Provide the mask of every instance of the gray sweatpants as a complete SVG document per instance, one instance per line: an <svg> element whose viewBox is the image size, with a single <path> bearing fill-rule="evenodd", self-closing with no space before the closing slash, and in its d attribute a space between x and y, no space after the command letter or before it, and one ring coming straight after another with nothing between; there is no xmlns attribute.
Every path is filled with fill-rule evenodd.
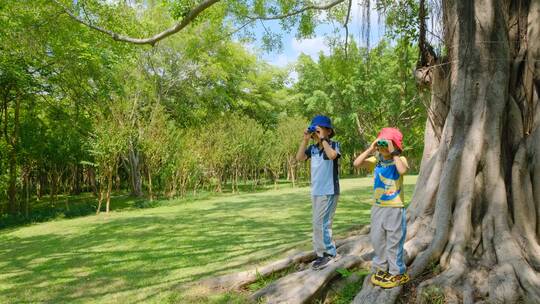
<svg viewBox="0 0 540 304"><path fill-rule="evenodd" d="M376 272L378 269L386 271L393 275L404 274L406 271L406 266L404 262L404 251L403 247L406 234L406 219L405 208L386 207L372 206L371 211L371 225L370 238L375 252L375 256L372 261L372 272Z"/></svg>
<svg viewBox="0 0 540 304"><path fill-rule="evenodd" d="M339 195L324 195L320 196L312 196L312 208L313 244L314 250L318 257L322 257L324 253L334 256L336 255L336 247L332 237L332 230L333 218L335 213Z"/></svg>

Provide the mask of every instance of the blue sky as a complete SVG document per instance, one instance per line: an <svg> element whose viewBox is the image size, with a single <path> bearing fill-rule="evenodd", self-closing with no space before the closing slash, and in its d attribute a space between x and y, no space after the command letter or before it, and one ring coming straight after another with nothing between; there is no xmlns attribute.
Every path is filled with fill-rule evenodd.
<svg viewBox="0 0 540 304"><path fill-rule="evenodd" d="M333 31L334 26L330 24L321 24L316 29L316 36L310 39L297 40L295 36L295 32L287 33L282 32L280 27L278 21L265 21L264 26L273 32L282 34L283 50L267 53L260 51L261 39L265 30L263 26L258 22L254 30L257 39L254 43L246 46L260 55L262 59L273 65L281 67L286 67L287 65L295 62L301 53L309 55L315 60L317 60L319 52L323 52L325 54L329 54L329 48L325 40L324 35ZM365 44L361 41L362 7L357 3L361 0L354 0L351 12L351 20L349 24L349 35L352 35L354 40L361 45ZM373 46L384 36L384 20L380 18L376 10L372 8L370 15L371 22L370 41L370 45ZM339 30L340 35L345 36L345 31L342 25L334 24Z"/></svg>

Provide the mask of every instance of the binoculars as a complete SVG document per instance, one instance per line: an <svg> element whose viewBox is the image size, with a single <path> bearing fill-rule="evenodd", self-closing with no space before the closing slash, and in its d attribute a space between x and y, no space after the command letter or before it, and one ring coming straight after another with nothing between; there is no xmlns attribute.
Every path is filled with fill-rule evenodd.
<svg viewBox="0 0 540 304"><path fill-rule="evenodd" d="M388 147L388 141L384 139L381 139L377 141L376 145L379 147Z"/></svg>
<svg viewBox="0 0 540 304"><path fill-rule="evenodd" d="M309 127L308 127L307 131L310 133L315 133L316 131L316 126L311 126Z"/></svg>

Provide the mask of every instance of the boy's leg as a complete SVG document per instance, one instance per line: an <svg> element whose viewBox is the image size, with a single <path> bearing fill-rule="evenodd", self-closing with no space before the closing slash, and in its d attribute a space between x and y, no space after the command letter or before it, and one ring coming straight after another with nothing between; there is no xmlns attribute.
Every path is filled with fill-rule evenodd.
<svg viewBox="0 0 540 304"><path fill-rule="evenodd" d="M326 196L312 196L312 224L313 234L312 238L313 246L315 252L318 257L322 257L325 251L325 245L323 239L323 229L324 213L327 201Z"/></svg>
<svg viewBox="0 0 540 304"><path fill-rule="evenodd" d="M372 265L371 269L374 274L378 270L388 271L388 266L387 259L385 254L386 250L386 232L383 227L385 211L385 209L390 209L376 206L371 207L371 220L370 239L372 243L375 253L375 255L372 260Z"/></svg>
<svg viewBox="0 0 540 304"><path fill-rule="evenodd" d="M323 240L326 254L333 256L336 256L337 253L335 244L333 240L332 231L333 220L335 213L339 196L340 195L328 195L327 198L326 207L323 218Z"/></svg>
<svg viewBox="0 0 540 304"><path fill-rule="evenodd" d="M384 227L387 231L387 239L386 248L390 274L395 275L400 275L406 273L406 266L404 260L404 248L403 248L406 235L406 214L404 208L386 208L390 209L386 216Z"/></svg>

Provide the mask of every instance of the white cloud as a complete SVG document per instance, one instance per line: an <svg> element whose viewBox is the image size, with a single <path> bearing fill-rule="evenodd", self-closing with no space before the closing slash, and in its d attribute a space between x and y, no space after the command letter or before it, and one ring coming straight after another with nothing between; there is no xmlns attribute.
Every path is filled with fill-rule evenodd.
<svg viewBox="0 0 540 304"><path fill-rule="evenodd" d="M273 65L280 67L285 67L296 62L299 55L303 53L312 57L314 61L318 61L319 53L322 52L326 55L330 55L330 48L326 44L323 37L315 37L317 38L298 40L293 37L290 41L290 48L285 53L275 54L272 56L267 55L263 56L266 61Z"/></svg>
<svg viewBox="0 0 540 304"><path fill-rule="evenodd" d="M279 54L277 57L269 61L270 64L280 67L285 67L296 60L296 58L291 58L284 54Z"/></svg>
<svg viewBox="0 0 540 304"><path fill-rule="evenodd" d="M293 70L289 74L289 78L291 82L291 84L293 84L297 82L298 82L299 76L297 72Z"/></svg>
<svg viewBox="0 0 540 304"><path fill-rule="evenodd" d="M296 57L301 53L311 56L313 59L317 61L320 52L323 52L323 54L328 55L330 54L330 49L325 42L323 37L317 37L309 39L297 40L296 38L292 39L292 49L297 53L295 57Z"/></svg>
<svg viewBox="0 0 540 304"><path fill-rule="evenodd" d="M241 42L245 48L247 50L251 53L254 54L258 54L260 52L259 48L255 42ZM238 42L240 41L235 41Z"/></svg>

